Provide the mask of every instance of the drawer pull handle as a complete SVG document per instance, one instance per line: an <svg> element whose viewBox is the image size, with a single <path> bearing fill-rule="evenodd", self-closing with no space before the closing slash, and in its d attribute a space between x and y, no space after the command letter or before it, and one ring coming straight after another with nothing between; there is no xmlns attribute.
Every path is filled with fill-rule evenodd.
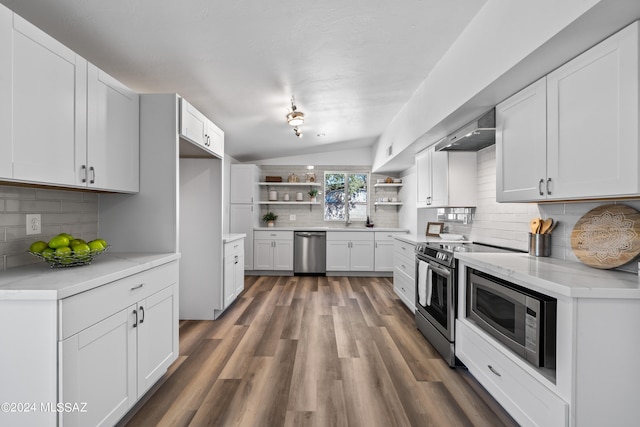
<svg viewBox="0 0 640 427"><path fill-rule="evenodd" d="M135 320L133 326L135 328L137 327L138 323L138 318L137 309L136 311L134 308L133 313L135 317Z"/></svg>
<svg viewBox="0 0 640 427"><path fill-rule="evenodd" d="M145 314L143 306L140 306L140 310L141 314L140 322L138 323L142 324L144 322Z"/></svg>
<svg viewBox="0 0 640 427"><path fill-rule="evenodd" d="M135 286L130 289L131 291L142 288L144 285L144 283L141 284L136 286Z"/></svg>
<svg viewBox="0 0 640 427"><path fill-rule="evenodd" d="M489 370L494 374L499 377L501 377L501 374L497 371L490 365L488 365Z"/></svg>

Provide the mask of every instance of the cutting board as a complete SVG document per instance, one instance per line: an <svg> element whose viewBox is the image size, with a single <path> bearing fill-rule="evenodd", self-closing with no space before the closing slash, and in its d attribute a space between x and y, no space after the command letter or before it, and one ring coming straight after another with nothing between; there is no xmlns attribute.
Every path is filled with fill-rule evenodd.
<svg viewBox="0 0 640 427"><path fill-rule="evenodd" d="M581 217L574 227L571 236L571 248L579 260L589 266L602 269L610 269L626 264L640 253L640 212L629 206L609 204L597 207L591 210Z"/></svg>

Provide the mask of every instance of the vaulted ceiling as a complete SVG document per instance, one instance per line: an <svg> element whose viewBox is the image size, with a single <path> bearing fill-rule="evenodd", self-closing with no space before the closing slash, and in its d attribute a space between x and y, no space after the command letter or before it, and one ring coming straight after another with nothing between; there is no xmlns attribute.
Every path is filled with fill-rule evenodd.
<svg viewBox="0 0 640 427"><path fill-rule="evenodd" d="M337 150L372 145L477 12L487 0L406 0L401 2L385 0L260 1L256 0L215 1L209 0L0 0L8 7L139 93L180 93L225 131L226 153L243 162L316 152L320 149ZM297 138L285 119L293 94L299 111L306 113L302 138Z"/></svg>

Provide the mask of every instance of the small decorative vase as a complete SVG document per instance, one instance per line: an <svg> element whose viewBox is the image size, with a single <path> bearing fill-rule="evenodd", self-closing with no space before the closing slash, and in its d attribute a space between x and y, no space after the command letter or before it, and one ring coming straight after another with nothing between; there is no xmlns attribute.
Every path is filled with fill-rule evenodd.
<svg viewBox="0 0 640 427"><path fill-rule="evenodd" d="M267 227L275 227L275 221L273 220L269 220L271 221L267 221Z"/></svg>
<svg viewBox="0 0 640 427"><path fill-rule="evenodd" d="M290 197L288 193L285 193L283 197L284 202L285 201L289 201L290 199Z"/></svg>
<svg viewBox="0 0 640 427"><path fill-rule="evenodd" d="M317 202L317 196L311 196L310 201L313 202Z"/></svg>
<svg viewBox="0 0 640 427"><path fill-rule="evenodd" d="M303 193L301 192L297 192L296 195L296 201L303 201Z"/></svg>

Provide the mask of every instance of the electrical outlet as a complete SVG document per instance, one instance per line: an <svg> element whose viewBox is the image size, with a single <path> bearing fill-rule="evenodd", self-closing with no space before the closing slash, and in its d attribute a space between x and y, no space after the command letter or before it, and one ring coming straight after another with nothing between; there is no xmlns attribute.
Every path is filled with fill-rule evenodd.
<svg viewBox="0 0 640 427"><path fill-rule="evenodd" d="M41 214L26 214L26 234L29 235L41 234Z"/></svg>
<svg viewBox="0 0 640 427"><path fill-rule="evenodd" d="M295 221L296 219L296 215L294 214L290 214L289 216L289 220L291 221Z"/></svg>

